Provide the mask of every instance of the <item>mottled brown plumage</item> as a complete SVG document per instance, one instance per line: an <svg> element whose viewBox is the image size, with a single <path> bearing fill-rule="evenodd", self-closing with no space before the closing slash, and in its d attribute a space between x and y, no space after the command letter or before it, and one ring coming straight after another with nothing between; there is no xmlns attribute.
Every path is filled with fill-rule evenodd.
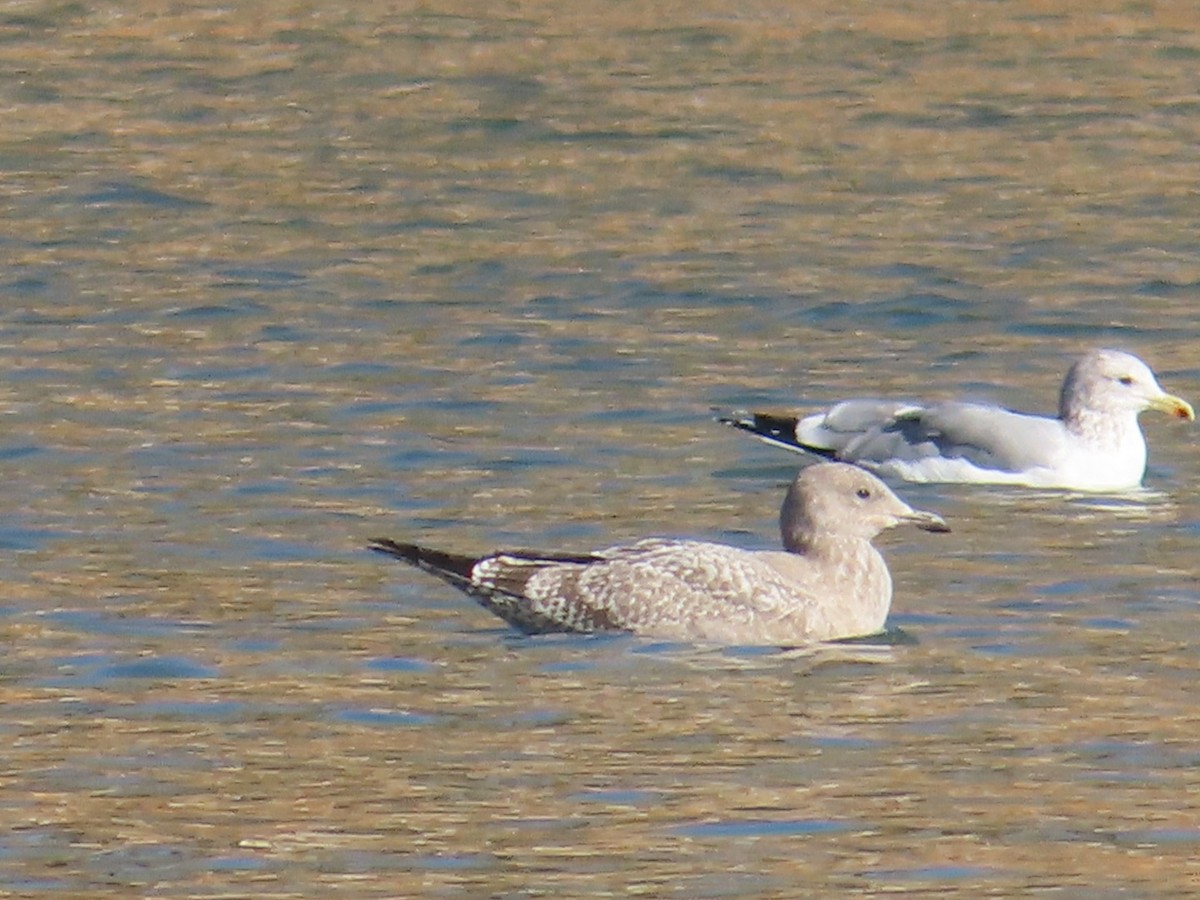
<svg viewBox="0 0 1200 900"><path fill-rule="evenodd" d="M527 633L623 630L661 638L724 643L789 645L866 635L883 629L893 588L886 563L869 541L883 529L907 522L929 531L949 530L937 515L913 510L872 474L851 465L824 462L802 470L789 489L779 517L784 551L751 551L703 541L652 539L584 554L501 552L481 557L465 556L387 539L372 540L370 548L431 572L476 599L486 608Z"/></svg>

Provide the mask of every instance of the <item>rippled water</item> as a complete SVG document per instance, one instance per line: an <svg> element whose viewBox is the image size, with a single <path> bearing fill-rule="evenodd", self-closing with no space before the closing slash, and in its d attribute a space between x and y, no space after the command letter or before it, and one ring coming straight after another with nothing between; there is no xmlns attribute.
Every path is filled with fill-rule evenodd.
<svg viewBox="0 0 1200 900"><path fill-rule="evenodd" d="M1065 3L607 4L584 8L516 2L394 7L8 4L0 8L4 293L0 314L3 635L0 893L15 896L820 896L834 893L1176 897L1200 887L1195 554L1200 535L1195 429L1147 416L1152 459L1145 492L1112 498L951 486L904 486L905 497L950 519L953 534L893 533L884 542L896 582L892 642L804 652L692 648L626 638L521 638L440 583L365 552L366 538L386 533L472 551L510 543L582 549L654 533L772 546L779 500L797 461L713 424L711 406L809 406L859 393L976 397L1049 411L1068 358L1084 346L1117 344L1145 355L1173 393L1200 399L1195 68L1200 48L1190 4Z"/></svg>

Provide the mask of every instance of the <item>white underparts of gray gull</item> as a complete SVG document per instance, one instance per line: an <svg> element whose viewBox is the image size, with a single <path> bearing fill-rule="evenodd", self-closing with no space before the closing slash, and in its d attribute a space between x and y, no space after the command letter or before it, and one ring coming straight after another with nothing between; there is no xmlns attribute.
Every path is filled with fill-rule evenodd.
<svg viewBox="0 0 1200 900"><path fill-rule="evenodd" d="M886 563L870 541L883 530L906 522L933 533L950 530L938 515L912 509L871 473L846 463L818 463L802 470L790 486L779 515L784 551L753 551L703 541L652 539L582 554L515 551L472 557L386 539L375 539L368 546L438 576L526 633L626 631L662 639L728 644L789 646L875 634L883 629L890 606L893 585Z"/></svg>
<svg viewBox="0 0 1200 900"><path fill-rule="evenodd" d="M1057 418L1013 412L993 405L960 402L930 404L872 399L852 399L806 417L765 413L736 413L719 416L719 421L786 449L862 465L879 474L911 482L956 482L1002 484L1081 491L1120 491L1139 487L1146 469L1147 447L1137 417L1143 410L1157 410L1190 422L1196 418L1190 403L1164 391L1144 361L1122 351L1101 349L1086 353L1072 364L1062 386Z"/></svg>

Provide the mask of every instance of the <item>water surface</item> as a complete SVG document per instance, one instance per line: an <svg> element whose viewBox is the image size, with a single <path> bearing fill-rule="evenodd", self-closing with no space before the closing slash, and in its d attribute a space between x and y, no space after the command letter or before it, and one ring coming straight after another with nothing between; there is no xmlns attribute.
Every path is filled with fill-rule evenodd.
<svg viewBox="0 0 1200 900"><path fill-rule="evenodd" d="M362 549L378 533L481 552L505 544L582 549L656 533L771 547L779 502L798 461L714 425L711 406L807 407L861 393L973 397L1048 412L1071 354L1113 344L1145 355L1173 393L1200 398L1194 10L1183 4L785 4L636 3L575 9L522 1L395 7L24 6L0 9L4 290L0 319L3 629L0 890L16 896L789 896L829 894L1179 896L1198 885L1195 554L1200 535L1193 428L1147 416L1152 461L1143 493L1101 498L1001 489L907 485L908 500L946 515L953 534L894 533L883 541L897 584L892 624L906 639L813 652L694 648L620 637L523 639L446 587Z"/></svg>

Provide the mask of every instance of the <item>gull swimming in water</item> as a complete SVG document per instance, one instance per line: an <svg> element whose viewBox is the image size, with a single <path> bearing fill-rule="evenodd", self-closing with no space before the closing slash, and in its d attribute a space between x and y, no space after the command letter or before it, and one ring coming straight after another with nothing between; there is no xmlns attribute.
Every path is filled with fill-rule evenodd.
<svg viewBox="0 0 1200 900"><path fill-rule="evenodd" d="M1192 422L1196 417L1189 402L1163 391L1150 368L1139 358L1119 350L1097 349L1084 354L1071 365L1061 388L1058 417L1035 416L984 404L960 402L927 404L870 399L852 399L806 417L754 413L722 415L719 421L786 449L859 464L880 474L912 482L962 482L1004 484L1083 491L1117 491L1139 487L1146 468L1147 448L1138 420L1139 413L1150 408Z"/></svg>
<svg viewBox="0 0 1200 900"><path fill-rule="evenodd" d="M787 492L780 515L783 551L753 551L696 540L651 539L583 554L511 551L479 556L462 555L386 539L372 540L370 548L430 572L479 601L484 607L526 633L624 631L665 639L729 644L786 646L869 635L883 630L892 595L892 582L885 560L869 542L883 530L906 522L933 533L949 531L943 519L932 513L914 510L871 473L846 463L819 463L801 470Z"/></svg>

